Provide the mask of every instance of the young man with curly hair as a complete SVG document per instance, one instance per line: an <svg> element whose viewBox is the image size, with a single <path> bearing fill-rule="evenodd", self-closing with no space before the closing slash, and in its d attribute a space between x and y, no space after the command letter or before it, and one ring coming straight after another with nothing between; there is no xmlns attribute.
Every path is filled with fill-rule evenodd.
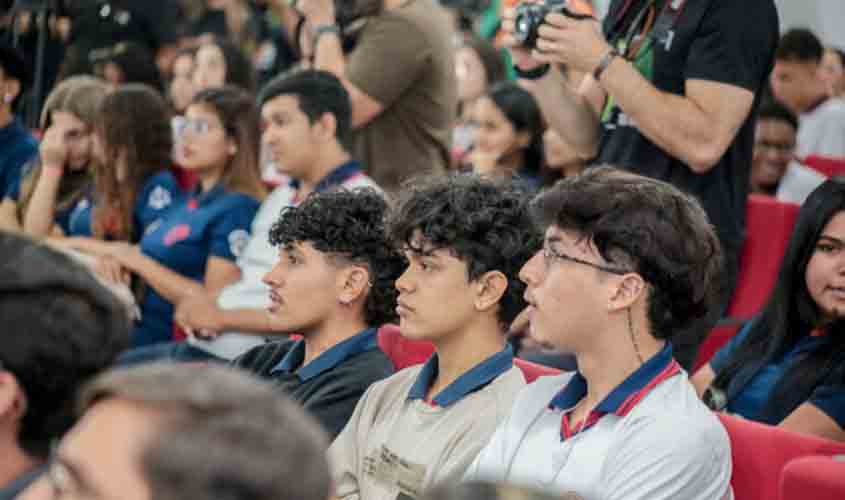
<svg viewBox="0 0 845 500"><path fill-rule="evenodd" d="M525 305L522 295L524 288L516 274L540 244L527 213L526 193L512 186L472 175L421 179L405 188L391 221L391 235L408 260L408 267L396 283L401 332L407 338L433 342L437 352L423 365L408 368L371 387L358 404L351 419L328 451L339 499L391 500L416 497L435 484L459 478L510 410L514 398L525 382L521 372L513 364L513 353L504 341L508 326Z"/></svg>
<svg viewBox="0 0 845 500"><path fill-rule="evenodd" d="M532 257L519 274L526 285L531 336L541 343L577 356L578 372L542 378L521 393L510 414L471 467L466 478L539 486L555 494L572 491L586 498L609 500L666 499L713 500L730 498L731 455L728 436L715 415L702 404L683 370L673 358L671 343L685 327L706 313L717 293L712 285L717 282L722 260L719 241L700 204L667 183L604 167L597 167L577 177L565 179L533 200L532 210L541 226L546 228L543 250Z"/></svg>
<svg viewBox="0 0 845 500"><path fill-rule="evenodd" d="M281 75L266 85L259 96L264 130L262 140L278 170L291 178L291 182L275 189L263 202L252 224L250 238L237 262L242 278L216 295L198 294L177 304L174 316L175 322L189 333L187 342L149 348L143 353L133 352L132 359L138 362L165 358L184 361L203 359L231 360L251 349L266 342L266 337L282 334L276 327L277 315L267 310L270 304L268 287L261 280L273 266L279 253L269 242L270 229L284 207L298 204L310 194L336 187L374 187L375 183L363 173L360 163L351 158L346 146L351 127L351 107L348 94L339 80L328 72L308 70Z"/></svg>
<svg viewBox="0 0 845 500"><path fill-rule="evenodd" d="M236 366L270 379L319 420L333 438L343 428L364 391L373 383L393 374L392 363L377 346L377 327L396 320L396 291L393 284L404 268L404 259L388 239L385 217L388 207L383 197L371 188L316 193L297 206L285 208L270 232L270 242L278 248L279 260L263 280L269 286L274 330L303 336L302 340L270 343L253 349L235 361Z"/></svg>

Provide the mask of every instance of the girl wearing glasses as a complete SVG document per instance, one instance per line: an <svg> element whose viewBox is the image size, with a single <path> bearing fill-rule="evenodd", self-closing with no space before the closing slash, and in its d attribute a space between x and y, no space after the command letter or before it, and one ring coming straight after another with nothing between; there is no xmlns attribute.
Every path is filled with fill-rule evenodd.
<svg viewBox="0 0 845 500"><path fill-rule="evenodd" d="M253 99L243 91L234 87L205 89L194 97L178 127L182 167L195 173L199 180L196 188L181 198L159 223L146 232L139 245L112 244L100 261L100 270L108 277L119 280L121 272L127 271L142 278L149 288L140 306L141 316L133 331L133 347L139 347L172 340L174 305L196 293L217 294L222 288L240 279L240 271L235 262L249 238L250 225L264 195L258 167L260 127L258 113Z"/></svg>
<svg viewBox="0 0 845 500"><path fill-rule="evenodd" d="M0 206L3 219L13 221L13 225L26 231L29 235L39 238L50 236L62 236L70 233L70 221L75 208L85 199L93 183L94 158L91 153L92 132L98 110L109 89L104 83L92 77L78 76L63 81L48 96L41 116L40 125L44 133L37 158L24 167L20 181L10 191Z"/></svg>
<svg viewBox="0 0 845 500"><path fill-rule="evenodd" d="M814 191L802 206L773 292L762 312L743 326L737 335L694 375L692 382L711 409L738 414L744 417L796 431L845 441L845 178L837 177L827 181Z"/></svg>

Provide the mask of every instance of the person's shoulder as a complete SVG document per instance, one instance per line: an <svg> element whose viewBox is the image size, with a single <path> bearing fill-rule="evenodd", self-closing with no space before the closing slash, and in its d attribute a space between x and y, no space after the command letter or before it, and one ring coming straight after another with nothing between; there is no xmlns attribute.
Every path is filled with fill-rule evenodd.
<svg viewBox="0 0 845 500"><path fill-rule="evenodd" d="M371 19L375 26L391 27L397 29L409 30L404 34L414 33L425 35L441 31L449 26L443 8L436 2L432 0L410 0L398 8L384 10L381 14Z"/></svg>
<svg viewBox="0 0 845 500"><path fill-rule="evenodd" d="M231 362L232 366L259 375L268 376L269 372L290 350L296 341L286 339L278 341L269 342L251 349Z"/></svg>
<svg viewBox="0 0 845 500"><path fill-rule="evenodd" d="M835 120L837 121L842 120L845 125L845 98L839 97L835 97L827 100L818 110L818 116L826 120Z"/></svg>
<svg viewBox="0 0 845 500"><path fill-rule="evenodd" d="M390 359L379 349L371 349L358 354L349 358L335 368L338 375L367 386L373 383L387 378L394 374L394 368Z"/></svg>
<svg viewBox="0 0 845 500"><path fill-rule="evenodd" d="M261 201L250 195L244 193L232 191L228 191L223 194L218 201L218 205L228 210L233 209L253 212L257 211L261 204Z"/></svg>
<svg viewBox="0 0 845 500"><path fill-rule="evenodd" d="M371 177L362 172L353 176L343 183L342 187L348 189L372 188L380 192L382 191L380 187Z"/></svg>

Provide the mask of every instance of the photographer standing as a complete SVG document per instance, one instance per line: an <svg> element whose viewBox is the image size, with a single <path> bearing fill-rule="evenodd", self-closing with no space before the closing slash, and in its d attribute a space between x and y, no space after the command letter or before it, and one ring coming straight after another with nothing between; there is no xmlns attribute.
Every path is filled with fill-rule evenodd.
<svg viewBox="0 0 845 500"><path fill-rule="evenodd" d="M517 39L524 39L525 29L515 30L513 9L507 13L504 24L519 76L529 80L549 122L583 157L601 164L615 164L639 174L666 181L699 198L718 234L725 252L725 279L720 291L722 309L727 306L735 284L742 241L757 107L771 68L778 39L779 23L774 0L612 0L603 28L594 19L579 19L560 13L550 13L538 27L536 44L518 44ZM702 321L676 348L676 356L687 369L691 365L700 338L723 310L711 311L709 321ZM587 74L578 92L570 91L555 66L560 63Z"/></svg>
<svg viewBox="0 0 845 500"><path fill-rule="evenodd" d="M335 0L299 0L296 8L305 16L311 35L314 68L329 71L340 78L351 97L353 128L352 156L362 162L369 175L386 191L395 191L406 178L423 172L444 171L449 163L451 135L457 108L456 81L454 61L453 31L444 9L434 0L377 0L376 13L360 21L365 23L356 36L351 51L344 53L345 34L338 25L341 15L335 11ZM365 0L355 0L362 11Z"/></svg>

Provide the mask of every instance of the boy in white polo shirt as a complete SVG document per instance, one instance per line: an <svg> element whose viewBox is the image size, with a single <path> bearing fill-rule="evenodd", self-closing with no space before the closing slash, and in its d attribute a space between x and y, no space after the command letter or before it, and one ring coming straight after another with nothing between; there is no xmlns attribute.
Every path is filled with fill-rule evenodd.
<svg viewBox="0 0 845 500"><path fill-rule="evenodd" d="M667 183L599 166L577 177L566 179L538 196L531 205L536 220L546 229L543 250L532 257L519 274L526 283L531 337L544 344L576 355L579 368L577 373L539 379L520 394L513 411L468 471L466 478L513 482L557 493L574 492L589 500L713 500L730 498L731 457L728 436L715 416L701 403L683 370L672 357L671 338L712 306L721 267L720 245L700 205Z"/></svg>
<svg viewBox="0 0 845 500"><path fill-rule="evenodd" d="M470 175L461 175L419 180L405 188L391 222L391 233L410 263L397 282L401 334L412 339L432 341L437 351L424 365L408 368L370 387L358 404L351 419L328 451L339 499L392 500L417 497L437 482L458 480L507 415L518 392L525 384L521 371L512 365L513 355L504 338L507 327L525 306L518 270L539 247L539 236L528 217L526 192L511 185Z"/></svg>

